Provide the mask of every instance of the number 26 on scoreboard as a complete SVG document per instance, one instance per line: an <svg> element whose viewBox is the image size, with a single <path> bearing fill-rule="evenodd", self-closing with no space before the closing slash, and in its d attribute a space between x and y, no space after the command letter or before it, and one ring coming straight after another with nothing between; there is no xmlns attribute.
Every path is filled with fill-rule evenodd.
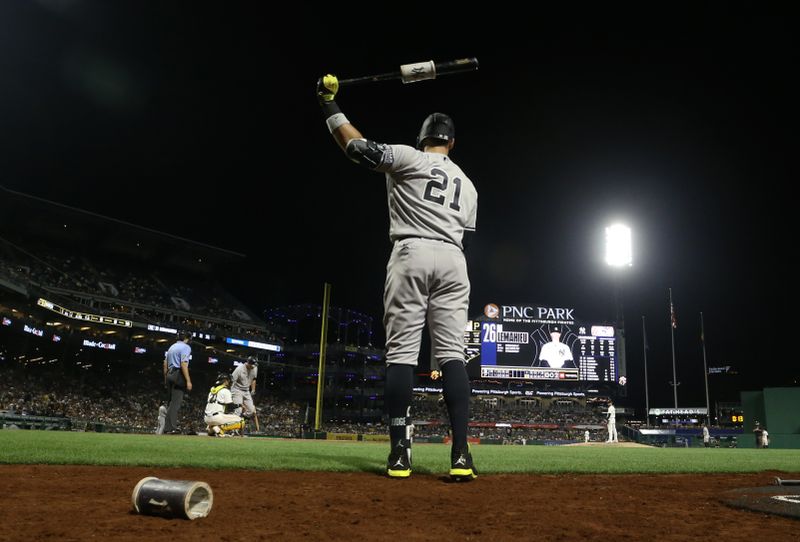
<svg viewBox="0 0 800 542"><path fill-rule="evenodd" d="M487 343L497 343L497 324L493 323L484 323L483 325L482 342Z"/></svg>

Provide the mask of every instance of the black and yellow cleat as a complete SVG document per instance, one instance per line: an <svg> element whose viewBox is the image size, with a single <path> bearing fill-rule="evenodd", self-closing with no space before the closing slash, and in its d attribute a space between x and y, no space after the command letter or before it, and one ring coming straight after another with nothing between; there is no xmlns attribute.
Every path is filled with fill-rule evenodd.
<svg viewBox="0 0 800 542"><path fill-rule="evenodd" d="M387 475L392 478L408 478L411 474L411 452L410 448L403 446L396 446L389 455L387 462Z"/></svg>
<svg viewBox="0 0 800 542"><path fill-rule="evenodd" d="M451 467L449 473L452 480L458 482L470 481L477 478L477 471L474 466L472 457L470 452L468 450L452 454L451 460Z"/></svg>

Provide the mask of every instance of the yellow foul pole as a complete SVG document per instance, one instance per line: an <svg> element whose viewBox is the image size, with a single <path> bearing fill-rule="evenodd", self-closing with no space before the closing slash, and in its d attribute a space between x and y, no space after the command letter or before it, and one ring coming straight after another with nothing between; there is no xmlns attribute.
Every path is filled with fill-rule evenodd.
<svg viewBox="0 0 800 542"><path fill-rule="evenodd" d="M331 284L325 282L322 307L321 322L321 331L317 388L315 418L315 431L321 430L323 403L323 393L325 377L325 370L327 343L328 313L330 300Z"/></svg>

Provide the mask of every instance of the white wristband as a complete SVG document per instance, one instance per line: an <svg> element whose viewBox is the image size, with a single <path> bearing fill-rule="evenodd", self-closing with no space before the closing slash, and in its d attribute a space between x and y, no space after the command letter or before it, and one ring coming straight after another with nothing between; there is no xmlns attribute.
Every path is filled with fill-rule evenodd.
<svg viewBox="0 0 800 542"><path fill-rule="evenodd" d="M345 115L341 112L330 116L326 119L326 123L330 132L333 133L336 129L349 122Z"/></svg>

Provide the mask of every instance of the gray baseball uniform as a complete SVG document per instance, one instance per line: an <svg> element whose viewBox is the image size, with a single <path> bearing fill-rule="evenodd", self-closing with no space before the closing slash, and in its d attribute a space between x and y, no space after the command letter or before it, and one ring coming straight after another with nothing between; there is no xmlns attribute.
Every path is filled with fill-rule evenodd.
<svg viewBox="0 0 800 542"><path fill-rule="evenodd" d="M233 372L231 378L232 381L231 388L232 397L235 404L244 406L242 413L253 413L255 409L250 390L252 382L257 378L257 366L251 366L249 370L247 363L241 363Z"/></svg>
<svg viewBox="0 0 800 542"><path fill-rule="evenodd" d="M618 437L616 427L616 421L615 408L613 404L609 403L607 414L607 420L608 438L607 442L618 442Z"/></svg>
<svg viewBox="0 0 800 542"><path fill-rule="evenodd" d="M463 250L463 232L476 230L477 192L472 182L457 165L444 154L423 152L406 145L379 145L384 154L375 169L386 173L390 228L389 235L394 244L388 264L384 292L384 323L386 331L387 363L417 365L422 333L427 317L432 347L432 356L437 362L453 359L464 359L464 331L467 320L470 286Z"/></svg>

